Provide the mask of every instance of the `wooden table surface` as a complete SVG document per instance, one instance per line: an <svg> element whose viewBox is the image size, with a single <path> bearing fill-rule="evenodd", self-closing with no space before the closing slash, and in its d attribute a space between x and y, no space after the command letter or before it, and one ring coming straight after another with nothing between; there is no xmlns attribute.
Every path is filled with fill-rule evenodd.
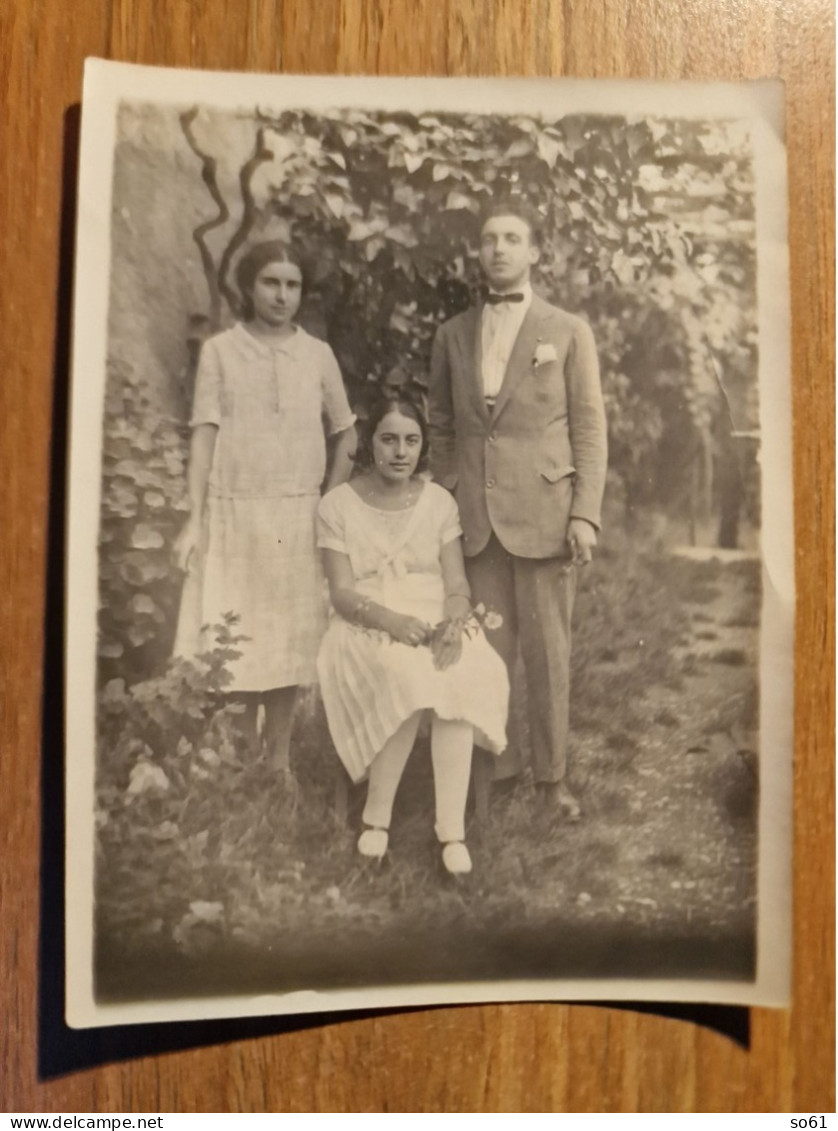
<svg viewBox="0 0 838 1131"><path fill-rule="evenodd" d="M834 8L827 0L258 0L3 0L0 4L0 150L3 168L0 184L0 517L0 759L2 763L0 798L0 1108L6 1112L269 1111L834 1112L834 132ZM83 58L88 55L164 65L294 72L744 79L778 75L786 81L790 198L797 581L794 1002L791 1011L752 1010L749 1049L695 1022L600 1007L527 1004L429 1010L340 1019L78 1035L61 1028L60 979L49 963L62 951L54 934L41 940L44 974L39 975L39 923L53 929L59 898L56 859L61 752L52 697L41 721L44 670L54 692L59 545L47 543L51 459L61 461L66 382L68 200L62 209L65 113L80 97ZM203 1047L141 1055L155 1040L159 1049L216 1041ZM61 529L60 504L52 509L52 534ZM41 881L42 843L49 864Z"/></svg>

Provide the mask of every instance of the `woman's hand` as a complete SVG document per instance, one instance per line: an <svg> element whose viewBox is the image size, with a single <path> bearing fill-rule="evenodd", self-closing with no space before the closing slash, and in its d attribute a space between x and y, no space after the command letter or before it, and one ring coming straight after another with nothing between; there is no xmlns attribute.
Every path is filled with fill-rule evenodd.
<svg viewBox="0 0 838 1131"><path fill-rule="evenodd" d="M430 625L415 617L389 611L386 620L382 627L392 638L398 642L415 647L426 643L431 632Z"/></svg>
<svg viewBox="0 0 838 1131"><path fill-rule="evenodd" d="M437 670L445 670L458 662L462 654L462 639L463 627L462 622L455 620L450 620L441 631L434 633L431 644L434 665Z"/></svg>
<svg viewBox="0 0 838 1131"><path fill-rule="evenodd" d="M187 492L190 504L190 516L174 543L173 558L176 566L186 573L195 567L201 542L202 520L208 485L219 427L213 424L199 424L193 429L190 445L190 452L187 473Z"/></svg>
<svg viewBox="0 0 838 1131"><path fill-rule="evenodd" d="M176 567L185 572L189 572L193 567L198 551L200 536L200 527L198 522L190 518L175 541L173 554Z"/></svg>
<svg viewBox="0 0 838 1131"><path fill-rule="evenodd" d="M465 620L470 616L472 609L470 597L463 593L456 593L446 596L444 603L444 612L446 617L451 620Z"/></svg>

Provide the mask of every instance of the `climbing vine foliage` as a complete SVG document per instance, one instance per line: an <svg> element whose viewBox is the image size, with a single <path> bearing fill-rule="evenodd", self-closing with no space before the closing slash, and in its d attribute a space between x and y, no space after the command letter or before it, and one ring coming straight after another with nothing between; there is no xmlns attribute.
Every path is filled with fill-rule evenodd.
<svg viewBox="0 0 838 1131"><path fill-rule="evenodd" d="M591 116L560 117L342 112L314 115L299 111L243 114L233 123L207 111L191 110L180 120L206 188L207 219L194 234L206 265L212 322L234 314L238 302L230 274L238 251L255 239L283 236L300 243L311 262L318 328L330 340L356 400L369 382L425 383L430 345L436 326L472 301L481 283L476 256L480 212L498 199L522 198L541 216L544 243L535 281L548 299L589 319L599 346L611 436L611 464L633 496L657 496L674 486L660 482L660 460L670 458L673 439L682 454L733 404L741 420L755 415L755 261L753 188L748 137L736 122Z"/></svg>

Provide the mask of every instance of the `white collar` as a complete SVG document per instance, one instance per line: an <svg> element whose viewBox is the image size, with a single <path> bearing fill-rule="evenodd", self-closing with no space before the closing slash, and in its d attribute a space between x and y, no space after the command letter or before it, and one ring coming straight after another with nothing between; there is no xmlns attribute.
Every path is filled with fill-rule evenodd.
<svg viewBox="0 0 838 1131"><path fill-rule="evenodd" d="M251 332L243 322L237 321L232 328L234 333L241 344L259 355L268 356L280 352L293 354L308 334L296 322L293 327L294 332L290 335L275 342L257 337Z"/></svg>

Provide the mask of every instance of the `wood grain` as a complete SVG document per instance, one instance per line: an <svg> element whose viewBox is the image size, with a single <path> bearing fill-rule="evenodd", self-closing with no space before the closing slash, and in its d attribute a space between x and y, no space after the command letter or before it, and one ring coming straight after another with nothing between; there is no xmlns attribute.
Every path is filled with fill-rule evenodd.
<svg viewBox="0 0 838 1131"><path fill-rule="evenodd" d="M570 1111L834 1111L834 585L834 8L827 0L395 0L83 0L60 6L44 0L5 0L0 7L0 232L0 419L2 547L0 551L0 898L3 944L0 961L0 1101L5 1111ZM736 79L778 75L786 81L790 189L797 582L795 929L794 1003L790 1012L753 1011L751 1049L687 1022L602 1008L527 1004L418 1011L315 1024L271 1036L133 1059L43 1080L38 1077L38 976L41 698L52 404L63 405L63 387L52 382L56 328L66 324L66 293L57 299L64 114L80 95L83 58L88 54L154 64L317 73L504 74ZM46 779L61 772L59 751L50 747L43 756Z"/></svg>

